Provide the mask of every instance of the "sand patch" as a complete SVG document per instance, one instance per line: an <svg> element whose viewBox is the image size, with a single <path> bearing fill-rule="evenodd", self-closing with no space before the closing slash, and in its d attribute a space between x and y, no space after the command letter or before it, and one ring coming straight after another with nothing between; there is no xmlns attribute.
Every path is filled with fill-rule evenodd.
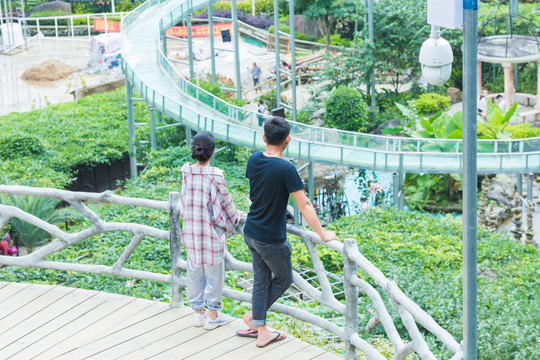
<svg viewBox="0 0 540 360"><path fill-rule="evenodd" d="M80 69L57 60L48 60L33 66L28 69L22 74L21 79L25 81L39 82L43 82L54 81L66 78L72 74L80 71Z"/></svg>

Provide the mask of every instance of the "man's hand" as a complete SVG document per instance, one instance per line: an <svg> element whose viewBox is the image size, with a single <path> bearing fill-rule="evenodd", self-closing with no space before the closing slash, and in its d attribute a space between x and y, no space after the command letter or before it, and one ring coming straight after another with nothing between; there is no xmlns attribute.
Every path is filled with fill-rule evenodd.
<svg viewBox="0 0 540 360"><path fill-rule="evenodd" d="M339 241L339 239L337 235L332 231L326 231L322 234L321 239L325 242L332 241L334 240Z"/></svg>

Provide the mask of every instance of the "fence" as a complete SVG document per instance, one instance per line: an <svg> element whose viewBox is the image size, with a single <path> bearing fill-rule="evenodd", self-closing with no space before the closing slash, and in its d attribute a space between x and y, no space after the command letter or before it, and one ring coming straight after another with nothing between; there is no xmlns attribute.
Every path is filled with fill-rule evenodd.
<svg viewBox="0 0 540 360"><path fill-rule="evenodd" d="M179 218L179 193L170 192L168 202L119 196L108 191L97 194L53 189L0 185L0 194L57 198L67 202L91 222L91 226L75 233L69 233L15 207L0 204L0 232L11 218L17 218L45 230L55 239L51 243L30 254L19 257L0 256L0 264L30 268L52 269L118 276L171 283L172 287L171 307L183 306L183 289L187 283L183 274L186 270L186 262L181 256L181 230ZM315 300L318 304L326 306L345 317L345 324L343 328L328 320L297 308L282 304L273 304L272 309L323 329L344 339L346 346L345 359L356 359L356 350L363 352L371 359L381 360L386 359L377 349L360 337L358 318L358 293L362 292L372 301L375 312L367 324L362 324L365 332L372 332L380 323L395 350L394 360L404 360L409 354L416 353L423 359L436 359L417 324L437 338L453 355L452 360L461 360L463 356L460 344L430 316L404 294L393 281L388 278L358 251L355 240L347 239L342 243L336 241L325 243L314 233L305 229L288 225L287 232L299 236L303 241L310 255L320 288L315 288L297 273L293 274L293 285ZM45 261L46 257L90 237L110 232L126 232L132 234L132 239L118 259L112 266ZM142 224L109 222L104 221L88 207L86 203L112 204L156 209L169 212L170 230L159 229ZM126 268L125 264L145 236L151 236L164 241L170 241L171 275ZM321 244L334 250L337 256L344 256L343 282L345 291L345 303L337 299L322 262L317 253L316 246ZM386 305L375 285L389 296L403 323L412 341L406 343L398 332ZM225 266L227 271L252 272L252 265L238 260L226 251ZM250 302L252 297L247 293L226 287L224 296L236 300ZM358 267L370 277L373 283L361 279L358 275ZM240 225L236 230L242 234L244 228Z"/></svg>
<svg viewBox="0 0 540 360"><path fill-rule="evenodd" d="M42 33L46 36L58 38L66 37L85 36L91 36L100 33L114 32L108 27L112 24L110 21L120 22L121 23L128 12L113 13L115 14L108 13L86 14L43 17L14 18L21 25L24 33L31 36L37 34ZM104 21L102 31L94 31L94 19L100 19Z"/></svg>

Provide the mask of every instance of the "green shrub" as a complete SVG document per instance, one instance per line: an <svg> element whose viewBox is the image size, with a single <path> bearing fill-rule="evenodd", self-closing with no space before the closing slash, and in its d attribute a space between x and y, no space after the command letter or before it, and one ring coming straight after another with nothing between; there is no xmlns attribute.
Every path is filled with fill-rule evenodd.
<svg viewBox="0 0 540 360"><path fill-rule="evenodd" d="M510 125L506 128L511 134L512 139L520 139L527 138L540 137L540 128L532 126L530 123L522 123L524 124Z"/></svg>
<svg viewBox="0 0 540 360"><path fill-rule="evenodd" d="M31 13L30 18L34 18L51 17L51 18L63 16L68 16L69 14L63 11L57 11L46 10L42 11L36 12ZM40 26L54 26L55 24L54 18L50 20L39 20ZM70 24L69 19L57 19L57 25L61 25L66 26ZM35 21L30 21L33 26ZM37 23L36 19L35 23Z"/></svg>
<svg viewBox="0 0 540 360"><path fill-rule="evenodd" d="M28 156L39 155L43 153L44 149L42 142L35 136L31 135L21 134L12 134L8 137L0 138L0 159L5 159L19 157L24 156Z"/></svg>
<svg viewBox="0 0 540 360"><path fill-rule="evenodd" d="M273 89L268 92L264 93L261 97L260 95L260 100L263 100L264 103L269 110L275 109L277 106L277 93L275 89ZM285 96L281 95L281 102L287 104L289 103L287 98Z"/></svg>
<svg viewBox="0 0 540 360"><path fill-rule="evenodd" d="M366 130L369 125L369 112L368 105L364 102L362 94L357 89L341 86L334 90L326 101L325 105L326 109L325 120L327 126L343 130L363 132Z"/></svg>
<svg viewBox="0 0 540 360"><path fill-rule="evenodd" d="M427 115L432 114L448 109L450 105L450 98L436 93L426 93L421 95L420 95L418 99L413 102L413 103L417 110L419 115Z"/></svg>
<svg viewBox="0 0 540 360"><path fill-rule="evenodd" d="M312 42L316 41L316 39L314 36L296 31L295 32L295 36L297 40L311 41ZM280 24L279 26L279 30L285 33L290 34L290 27L284 24ZM268 28L268 32L270 33L274 33L275 31L275 26L273 25Z"/></svg>
<svg viewBox="0 0 540 360"><path fill-rule="evenodd" d="M60 199L41 197L33 197L8 195L0 197L0 203L8 205L14 206L50 224L58 225L68 221L79 220L83 219L81 214L72 208L68 208L58 209L57 206L61 203ZM50 234L43 230L37 227L17 218L12 218L10 221L10 230L12 234L20 243L24 245L30 254L36 247L43 244L50 238Z"/></svg>
<svg viewBox="0 0 540 360"><path fill-rule="evenodd" d="M33 11L29 17L31 18L42 17L53 17L64 16L68 16L69 14L63 11L59 10L55 11L49 10L44 10L42 11L34 12Z"/></svg>
<svg viewBox="0 0 540 360"><path fill-rule="evenodd" d="M0 150L1 155L0 168L3 183L32 184L36 186L65 187L74 176L73 171L82 165L92 165L100 163L109 163L123 158L127 155L128 147L126 102L124 88L113 92L93 95L79 99L73 102L52 105L44 109L25 113L13 113L0 117L0 134L2 134ZM137 102L135 106L135 115L138 122L148 121L148 109L143 103ZM139 138L147 137L147 131L138 127ZM144 147L140 149L144 155ZM9 137L4 134L14 134Z"/></svg>
<svg viewBox="0 0 540 360"><path fill-rule="evenodd" d="M351 39L343 38L342 39L341 34L338 33L330 36L330 45L346 47L351 47L351 43L352 41ZM324 44L326 43L326 37L324 37L316 42Z"/></svg>

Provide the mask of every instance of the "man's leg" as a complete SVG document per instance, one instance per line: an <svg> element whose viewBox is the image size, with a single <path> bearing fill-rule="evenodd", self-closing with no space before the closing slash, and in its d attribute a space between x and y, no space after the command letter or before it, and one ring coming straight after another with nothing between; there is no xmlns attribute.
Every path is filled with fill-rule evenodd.
<svg viewBox="0 0 540 360"><path fill-rule="evenodd" d="M288 289L292 282L292 278L291 247L288 240L281 244L266 244L258 241L246 235L246 242L252 253L252 259L254 271L254 283L252 299L252 317L251 322L253 327L258 331L257 342L257 346L264 346L270 342L286 338L283 334L275 333L269 331L266 325L266 314L271 305ZM264 299L255 295L256 288L255 284L260 287L261 295L264 291ZM244 320L249 327L249 318ZM272 279L272 272L274 276Z"/></svg>
<svg viewBox="0 0 540 360"><path fill-rule="evenodd" d="M266 322L266 312L268 308L267 304L268 302L270 285L272 280L272 274L270 269L265 262L262 255L269 255L266 253L271 252L271 247L262 246L258 246L255 241L256 240L245 234L245 241L249 248L252 256L252 261L254 273L254 277L252 293L252 325L264 325Z"/></svg>
<svg viewBox="0 0 540 360"><path fill-rule="evenodd" d="M291 259L292 247L287 239L283 244L272 244L273 248L273 254L272 258L266 261L267 266L269 267L274 276L271 281L267 305L267 310L271 307L274 302L292 285L292 263Z"/></svg>

